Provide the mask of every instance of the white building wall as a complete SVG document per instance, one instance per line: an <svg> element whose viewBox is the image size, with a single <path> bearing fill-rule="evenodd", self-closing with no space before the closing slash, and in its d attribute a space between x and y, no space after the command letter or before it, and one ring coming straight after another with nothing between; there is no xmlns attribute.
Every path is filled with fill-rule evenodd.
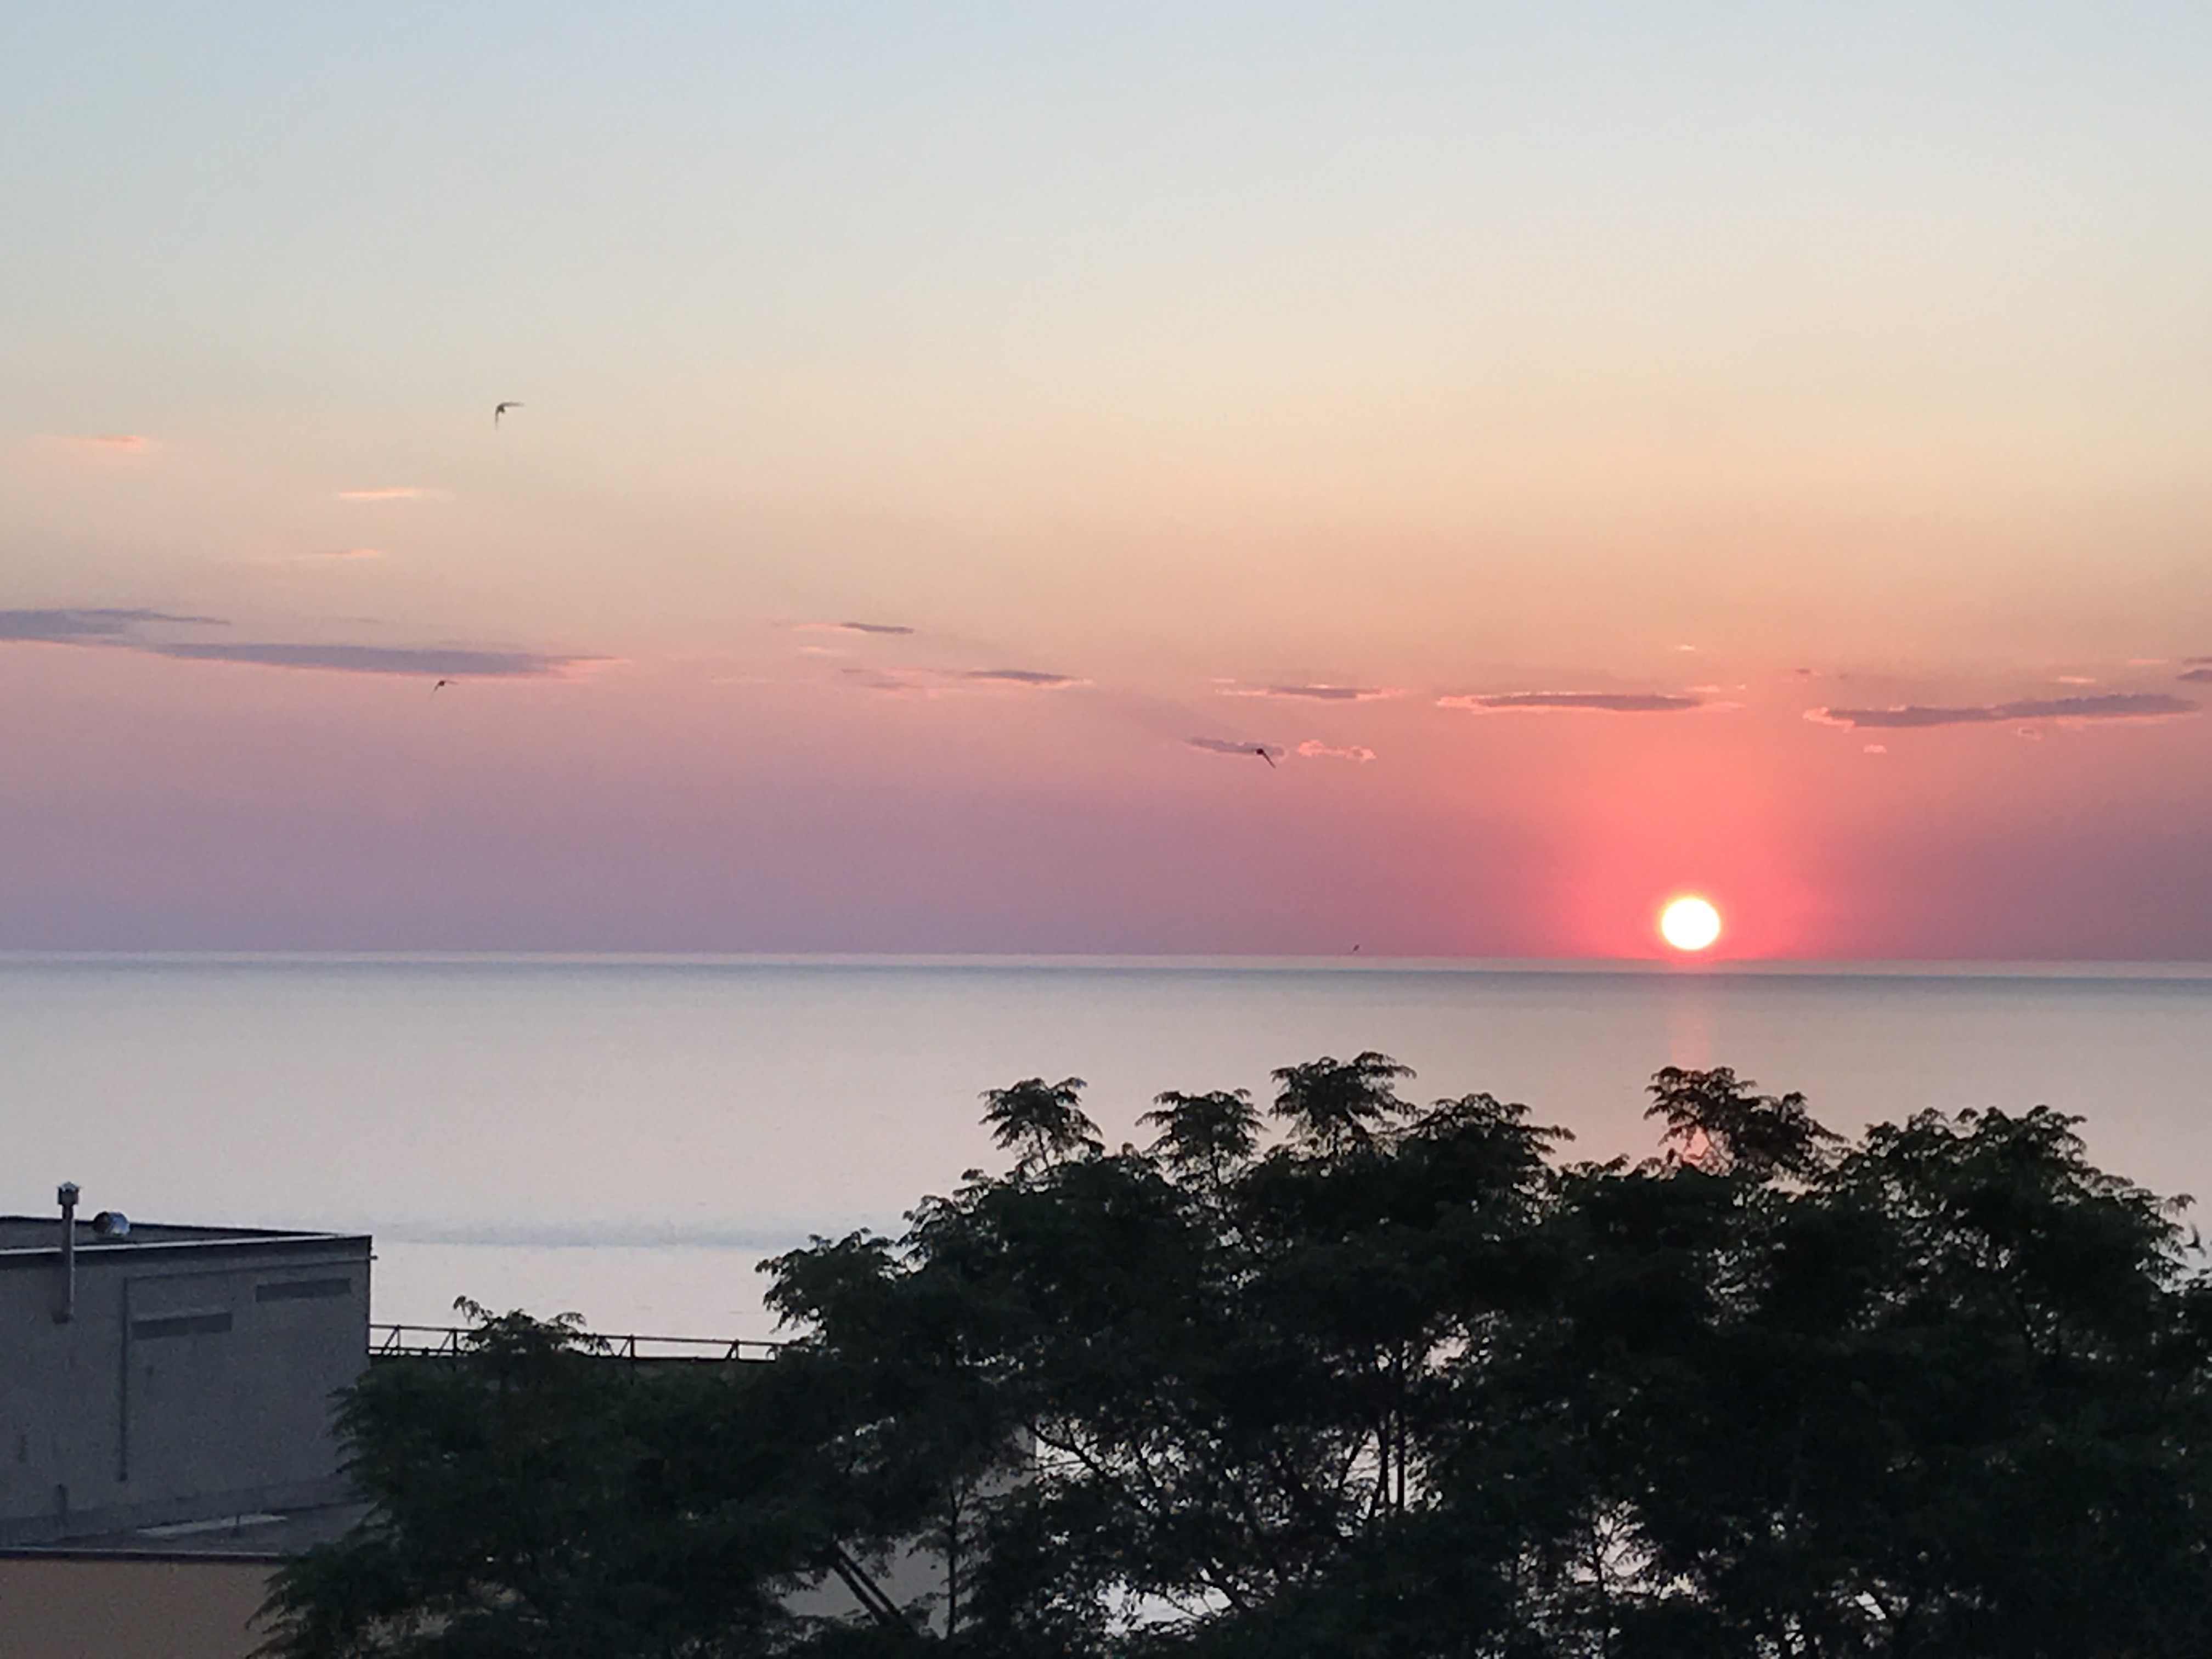
<svg viewBox="0 0 2212 1659"><path fill-rule="evenodd" d="M359 1376L368 1357L368 1240L309 1237L295 1239L106 1244L78 1249L74 1318L56 1322L60 1297L59 1251L0 1253L0 1545L108 1531L217 1514L335 1501L344 1493L331 1423L332 1395Z"/></svg>

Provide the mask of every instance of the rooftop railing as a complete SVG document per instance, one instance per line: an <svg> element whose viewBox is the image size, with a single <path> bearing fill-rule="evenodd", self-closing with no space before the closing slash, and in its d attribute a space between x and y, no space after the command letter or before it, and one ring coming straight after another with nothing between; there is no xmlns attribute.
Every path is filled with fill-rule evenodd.
<svg viewBox="0 0 2212 1659"><path fill-rule="evenodd" d="M579 1345L607 1356L636 1362L682 1361L719 1363L769 1359L785 1345L764 1339L679 1337L580 1332L575 1334ZM471 1328L374 1322L369 1327L371 1354L377 1357L452 1358L467 1352L467 1340L474 1334Z"/></svg>

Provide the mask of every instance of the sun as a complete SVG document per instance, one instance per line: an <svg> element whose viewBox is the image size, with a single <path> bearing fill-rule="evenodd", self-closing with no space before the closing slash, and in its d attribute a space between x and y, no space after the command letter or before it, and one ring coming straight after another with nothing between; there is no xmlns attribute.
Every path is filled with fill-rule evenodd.
<svg viewBox="0 0 2212 1659"><path fill-rule="evenodd" d="M1674 897L1663 906L1659 920L1659 932L1667 943L1679 951L1693 953L1705 950L1717 941L1723 929L1719 911L1706 899L1693 895Z"/></svg>

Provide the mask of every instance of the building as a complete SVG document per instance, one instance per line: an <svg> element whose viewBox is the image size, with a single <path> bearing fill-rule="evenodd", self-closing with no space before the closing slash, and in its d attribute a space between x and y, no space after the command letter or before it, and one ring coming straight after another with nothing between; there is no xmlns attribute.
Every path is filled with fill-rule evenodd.
<svg viewBox="0 0 2212 1659"><path fill-rule="evenodd" d="M333 1399L371 1364L370 1240L367 1236L133 1223L111 1212L76 1220L75 1187L63 1188L59 1216L0 1216L0 1659L248 1659L268 1634L257 1621L273 1571L297 1551L339 1536L367 1512L344 1476L332 1421ZM945 1565L932 1551L909 1548L871 1574L831 1577L793 1597L793 1609L819 1617L880 1613L935 1589ZM666 1367L765 1358L772 1344L629 1337L607 1341L605 1359L645 1378ZM386 1325L373 1351L385 1363L435 1363L461 1352L462 1332Z"/></svg>
<svg viewBox="0 0 2212 1659"><path fill-rule="evenodd" d="M206 1530L157 1529L155 1537L137 1534L0 1550L0 1653L7 1659L250 1659L270 1634L258 1619L274 1572L289 1554L335 1534L334 1516L358 1515L358 1508L289 1516L250 1515L206 1522Z"/></svg>
<svg viewBox="0 0 2212 1659"><path fill-rule="evenodd" d="M32 1545L332 1504L348 1493L331 1422L333 1395L358 1377L368 1361L371 1242L366 1236L129 1223L112 1212L76 1220L75 1187L63 1188L61 1216L0 1218L0 1547Z"/></svg>

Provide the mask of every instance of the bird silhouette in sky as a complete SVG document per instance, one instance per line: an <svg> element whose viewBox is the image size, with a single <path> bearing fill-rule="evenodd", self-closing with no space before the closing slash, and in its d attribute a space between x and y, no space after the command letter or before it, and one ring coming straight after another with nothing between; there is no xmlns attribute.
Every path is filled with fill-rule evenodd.
<svg viewBox="0 0 2212 1659"><path fill-rule="evenodd" d="M430 695L434 696L441 690L456 684L450 678L438 678L432 687Z"/></svg>
<svg viewBox="0 0 2212 1659"><path fill-rule="evenodd" d="M1252 752L1267 762L1271 769L1278 769L1274 760L1265 745L1255 745Z"/></svg>
<svg viewBox="0 0 2212 1659"><path fill-rule="evenodd" d="M495 426L498 428L504 414L508 410L525 407L521 401L500 401L495 407Z"/></svg>

